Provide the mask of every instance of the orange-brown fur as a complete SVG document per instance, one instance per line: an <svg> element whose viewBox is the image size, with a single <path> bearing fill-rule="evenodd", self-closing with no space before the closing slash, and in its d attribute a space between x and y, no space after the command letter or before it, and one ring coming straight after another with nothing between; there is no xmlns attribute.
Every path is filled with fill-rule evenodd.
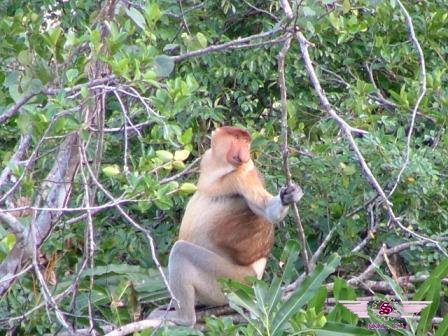
<svg viewBox="0 0 448 336"><path fill-rule="evenodd" d="M222 256L239 265L248 265L263 257L267 257L272 248L274 239L274 226L267 219L256 214L248 207L247 199L263 208L273 196L265 190L263 181L258 171L250 159L246 162L236 167L217 159L214 155L215 146L219 146L223 143L232 148L229 141L234 138L250 141L250 135L246 131L231 127L223 127L214 134L212 140L212 149L206 152L201 163L201 172L197 191L188 204L180 229L180 239L185 240L206 248Z"/></svg>

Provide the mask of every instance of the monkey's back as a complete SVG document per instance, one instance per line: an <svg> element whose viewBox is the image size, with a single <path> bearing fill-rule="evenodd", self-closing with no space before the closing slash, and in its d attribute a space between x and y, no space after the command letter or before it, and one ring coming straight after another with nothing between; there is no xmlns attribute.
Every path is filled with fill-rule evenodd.
<svg viewBox="0 0 448 336"><path fill-rule="evenodd" d="M230 194L217 197L210 197L199 191L192 197L187 206L180 230L179 238L204 247L221 255L225 255L232 261L240 265L248 265L260 259L268 256L272 248L274 240L274 225L264 218L257 215L249 208L243 197L237 194Z"/></svg>

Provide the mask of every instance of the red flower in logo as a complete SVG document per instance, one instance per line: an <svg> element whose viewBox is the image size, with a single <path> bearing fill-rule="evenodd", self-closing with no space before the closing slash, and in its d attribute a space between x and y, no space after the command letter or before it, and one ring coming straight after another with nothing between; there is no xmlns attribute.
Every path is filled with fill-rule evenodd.
<svg viewBox="0 0 448 336"><path fill-rule="evenodd" d="M389 302L385 301L382 303L381 304L379 310L379 314L382 315L388 315L394 311L394 309L392 305Z"/></svg>

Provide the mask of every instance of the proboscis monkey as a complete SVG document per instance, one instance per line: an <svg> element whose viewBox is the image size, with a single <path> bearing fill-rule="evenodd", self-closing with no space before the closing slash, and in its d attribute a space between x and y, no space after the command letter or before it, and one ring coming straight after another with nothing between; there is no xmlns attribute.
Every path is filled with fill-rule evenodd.
<svg viewBox="0 0 448 336"><path fill-rule="evenodd" d="M277 196L273 196L265 189L263 180L250 157L251 135L245 130L234 127L224 126L212 132L211 148L206 151L201 162L198 189L188 203L180 228L180 236L171 251L168 266L168 278L171 289L178 302L174 311L167 312L160 310L151 313L150 318L163 317L179 325L193 326L196 322L195 303L218 306L226 304L227 300L217 280L222 277L243 282L247 276L255 276L261 278L274 241L274 223L281 221L287 214L289 204L299 201L303 194L301 188L295 185L282 188Z"/></svg>

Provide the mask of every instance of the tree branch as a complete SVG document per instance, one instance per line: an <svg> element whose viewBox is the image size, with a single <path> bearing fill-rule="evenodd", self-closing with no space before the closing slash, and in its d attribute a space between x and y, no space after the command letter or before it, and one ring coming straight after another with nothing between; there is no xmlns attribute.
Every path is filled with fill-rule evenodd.
<svg viewBox="0 0 448 336"><path fill-rule="evenodd" d="M279 89L280 90L282 113L281 121L282 139L283 139L282 146L282 154L283 168L286 179L286 184L289 186L292 182L291 174L288 163L289 150L288 149L288 130L287 119L288 115L287 108L287 93L285 77L285 58L290 46L292 36L289 36L285 42L278 56ZM307 250L307 243L303 227L298 210L297 205L293 202L292 208L301 243L301 252L304 264L308 273L312 271Z"/></svg>
<svg viewBox="0 0 448 336"><path fill-rule="evenodd" d="M282 7L284 11L286 16L288 19L292 19L294 16L290 5L288 1L289 0L280 0L281 7Z"/></svg>
<svg viewBox="0 0 448 336"><path fill-rule="evenodd" d="M408 165L410 160L411 146L412 135L414 130L416 116L418 111L419 106L425 95L427 90L426 83L427 80L426 75L426 71L425 60L423 52L419 42L416 37L413 24L412 19L404 6L400 0L397 1L406 19L409 31L410 37L417 51L419 58L421 75L420 73L420 84L421 86L420 93L415 103L411 116L411 121L409 126L409 130L407 135L405 157L403 165L398 174L396 178L396 182L389 193L389 197L393 194L397 187L401 179L401 177Z"/></svg>
<svg viewBox="0 0 448 336"><path fill-rule="evenodd" d="M60 208L64 205L71 191L71 186L68 182L73 180L77 167L77 157L76 153L77 137L76 133L67 137L65 141L61 146L53 167L43 184L43 190L42 194L46 196L44 201L48 207ZM0 265L0 278L17 274L21 269L25 263L29 262L33 254L34 246L30 232L30 227L23 231L24 240L16 244L6 258ZM57 222L62 212L58 211L43 211L38 214L35 219L36 237L35 247L40 247ZM0 295L6 292L15 280L15 277L9 280L0 283Z"/></svg>
<svg viewBox="0 0 448 336"><path fill-rule="evenodd" d="M2 124L7 121L12 117L19 112L20 108L27 104L29 100L36 96L39 93L28 93L23 96L12 106L4 113L0 116L0 124Z"/></svg>
<svg viewBox="0 0 448 336"><path fill-rule="evenodd" d="M244 45L254 40L263 38L271 36L277 33L282 30L282 26L277 26L274 29L258 34L236 39L222 44L209 46L210 47L189 52L179 55L170 57L174 62L178 62L188 58L203 56L210 53L215 52L224 51L231 48L235 46Z"/></svg>
<svg viewBox="0 0 448 336"><path fill-rule="evenodd" d="M23 238L23 233L25 229L24 227L19 220L10 214L6 213L0 213L0 221L7 225L11 231L11 232L15 234L17 238L17 240L22 241L24 237Z"/></svg>
<svg viewBox="0 0 448 336"><path fill-rule="evenodd" d="M391 221L398 226L404 231L418 239L435 244L440 251L446 256L448 256L447 251L435 240L421 235L404 226L396 216L393 210L392 205L385 193L383 189L378 182L370 169L353 137L352 133L361 131L351 127L340 117L337 114L331 106L321 86L316 74L309 55L308 50L309 43L300 31L296 32L297 41L299 41L301 52L309 78L319 98L321 105L326 112L336 121L343 132L357 158L358 161L364 174L372 186L382 198L384 202Z"/></svg>
<svg viewBox="0 0 448 336"><path fill-rule="evenodd" d="M20 161L29 147L31 143L31 136L32 135L29 134L22 136L17 150L12 157L10 161L3 170L1 174L0 175L0 190L6 181L11 172L11 166L12 166L16 165L18 161Z"/></svg>

